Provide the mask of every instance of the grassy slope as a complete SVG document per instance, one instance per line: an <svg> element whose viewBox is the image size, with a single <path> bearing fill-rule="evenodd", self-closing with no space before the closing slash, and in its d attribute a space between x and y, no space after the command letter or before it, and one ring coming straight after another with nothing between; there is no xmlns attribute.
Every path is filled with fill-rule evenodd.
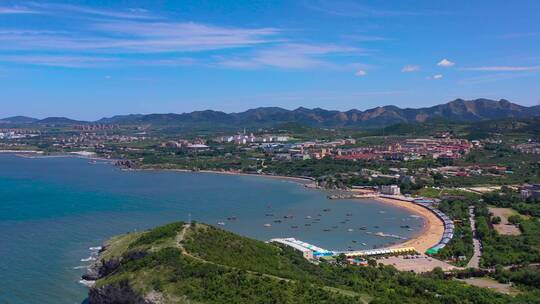
<svg viewBox="0 0 540 304"><path fill-rule="evenodd" d="M379 303L509 303L514 299L487 290L468 286L458 282L422 277L408 273L398 272L391 267L374 268L343 267L328 265L315 266L305 261L302 257L288 249L245 238L219 229L199 224L190 228L186 234L178 233L179 224L172 224L148 232L135 235L126 235L112 240L104 256L114 257L123 256L124 260L116 271L96 283L98 287L127 281L137 293L146 294L155 291L165 295L164 303L358 303L366 302ZM126 260L129 251L143 251L148 253L144 258ZM178 244L179 236L184 236L184 240Z"/></svg>

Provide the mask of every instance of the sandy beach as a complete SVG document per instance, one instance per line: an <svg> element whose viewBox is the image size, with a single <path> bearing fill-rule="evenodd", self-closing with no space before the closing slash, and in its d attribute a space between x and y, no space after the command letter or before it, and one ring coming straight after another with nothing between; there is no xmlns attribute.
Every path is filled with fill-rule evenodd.
<svg viewBox="0 0 540 304"><path fill-rule="evenodd" d="M444 232L444 223L433 213L421 206L411 203L399 200L379 197L376 197L375 200L408 210L417 215L421 216L424 220L424 226L421 232L415 237L402 243L396 244L389 247L392 248L413 246L418 252L423 253L428 249L437 244L441 239Z"/></svg>

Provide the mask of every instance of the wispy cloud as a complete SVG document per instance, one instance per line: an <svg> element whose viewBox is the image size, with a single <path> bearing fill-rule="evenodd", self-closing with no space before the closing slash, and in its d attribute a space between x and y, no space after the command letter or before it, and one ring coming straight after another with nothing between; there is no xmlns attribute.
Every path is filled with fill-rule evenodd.
<svg viewBox="0 0 540 304"><path fill-rule="evenodd" d="M358 55L362 54L362 50L358 48L334 45L301 44L289 43L258 51L245 57L237 58L228 58L220 61L219 65L226 67L241 68L273 67L294 69L298 69L318 67L338 67L334 64L326 60L329 56L348 55Z"/></svg>
<svg viewBox="0 0 540 304"><path fill-rule="evenodd" d="M407 73L410 72L415 72L420 70L420 66L416 65L408 65L404 66L401 70L401 72Z"/></svg>
<svg viewBox="0 0 540 304"><path fill-rule="evenodd" d="M32 65L61 67L78 68L98 67L115 62L118 59L105 57L87 56L54 55L10 55L0 56L0 62Z"/></svg>
<svg viewBox="0 0 540 304"><path fill-rule="evenodd" d="M492 72L496 71L503 72L510 72L525 71L529 71L540 70L540 66L483 66L479 67L469 67L461 68L461 70L470 71L487 71Z"/></svg>
<svg viewBox="0 0 540 304"><path fill-rule="evenodd" d="M427 78L429 79L438 80L443 78L443 75L441 74L436 74L430 77Z"/></svg>
<svg viewBox="0 0 540 304"><path fill-rule="evenodd" d="M540 36L540 32L523 32L519 33L510 33L498 36L499 38L504 39L513 39L518 38L533 37Z"/></svg>
<svg viewBox="0 0 540 304"><path fill-rule="evenodd" d="M519 78L534 76L538 75L538 71L530 71L522 73L504 73L486 74L479 76L465 78L460 80L458 83L464 85L473 85L500 81L504 81L512 79Z"/></svg>
<svg viewBox="0 0 540 304"><path fill-rule="evenodd" d="M288 69L301 69L314 67L356 70L366 67L356 63L354 57L367 54L364 49L343 44L328 44L305 41L295 42L283 29L268 27L245 27L223 26L193 22L178 22L163 18L143 9L127 9L117 10L67 4L39 2L27 2L25 8L53 18L77 19L77 27L72 28L62 27L59 31L56 27L0 28L0 61L23 64L69 67L94 67L113 64L154 65L175 66L194 64L234 68L253 68L268 67ZM358 40L382 40L386 38L366 35L354 37ZM196 57L193 53L200 53L197 60L189 57ZM144 60L140 59L141 54L148 55ZM9 7L11 11L23 8Z"/></svg>
<svg viewBox="0 0 540 304"><path fill-rule="evenodd" d="M44 14L67 14L72 17L82 17L89 16L108 17L122 19L156 19L157 17L151 14L146 10L138 8L120 9L116 10L108 9L100 9L86 6L57 3L35 2L29 2L28 7L37 12Z"/></svg>
<svg viewBox="0 0 540 304"><path fill-rule="evenodd" d="M273 37L280 31L276 29L266 28L247 29L243 28L220 27L196 23L150 22L129 22L112 21L89 25L93 31L83 34L75 32L36 31L28 30L0 30L0 49L9 50L34 50L39 49L52 50L107 51L119 53L142 52L152 53L157 52L182 52L212 50L250 46L278 41Z"/></svg>
<svg viewBox="0 0 540 304"><path fill-rule="evenodd" d="M4 7L0 6L0 15L17 14L36 14L40 12L31 9L27 7L19 6L13 6L9 7L5 6Z"/></svg>
<svg viewBox="0 0 540 304"><path fill-rule="evenodd" d="M383 41L388 41L393 39L385 37L380 36L364 35L358 35L352 34L354 35L342 35L343 38L348 40L360 42L364 42Z"/></svg>
<svg viewBox="0 0 540 304"><path fill-rule="evenodd" d="M451 67L455 65L455 63L445 58L446 59L443 59L437 63L438 66L445 67Z"/></svg>
<svg viewBox="0 0 540 304"><path fill-rule="evenodd" d="M429 10L417 10L413 11L407 10L398 10L378 8L361 4L355 1L346 0L342 1L318 0L308 0L303 2L307 8L328 14L345 17L385 17L408 16L414 16L433 15L440 14L440 12Z"/></svg>

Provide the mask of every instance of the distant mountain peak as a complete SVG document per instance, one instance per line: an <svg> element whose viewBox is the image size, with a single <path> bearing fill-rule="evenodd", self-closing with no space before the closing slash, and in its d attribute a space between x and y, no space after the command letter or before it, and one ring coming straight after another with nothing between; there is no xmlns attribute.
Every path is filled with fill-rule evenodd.
<svg viewBox="0 0 540 304"><path fill-rule="evenodd" d="M29 124L38 121L38 119L30 117L24 116L11 116L13 117L9 117L1 119L0 118L0 123L8 124Z"/></svg>
<svg viewBox="0 0 540 304"><path fill-rule="evenodd" d="M293 110L289 110L278 107L260 107L236 113L228 113L212 110L205 110L179 114L172 113L164 114L140 114L120 115L101 119L92 123L139 124L173 127L178 128L184 127L195 128L200 127L218 129L235 129L247 127L271 127L286 123L295 123L315 127L380 127L398 123L421 122L432 119L443 119L457 121L476 121L509 118L522 118L540 115L540 106L527 107L516 104L504 99L494 100L481 98L472 100L458 98L444 104L421 108L400 108L394 105L380 106L363 111L355 109L346 111L326 110L318 107L311 109L304 107L299 107ZM78 124L89 123L69 119L64 117L50 117L39 121L34 119L31 123L50 124Z"/></svg>

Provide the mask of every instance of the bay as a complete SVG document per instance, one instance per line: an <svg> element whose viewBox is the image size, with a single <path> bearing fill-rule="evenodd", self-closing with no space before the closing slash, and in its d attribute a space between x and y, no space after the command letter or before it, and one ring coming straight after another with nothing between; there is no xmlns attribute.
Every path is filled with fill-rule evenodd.
<svg viewBox="0 0 540 304"><path fill-rule="evenodd" d="M80 303L86 298L87 288L77 282L89 262L83 260L91 255L88 248L98 246L114 235L146 229L174 221L191 219L214 225L223 221L221 228L264 241L276 237L293 237L329 249L365 249L384 246L395 240L367 234L368 231L411 237L420 231L423 225L422 218L412 217L408 211L373 201L329 200L325 191L309 189L289 180L249 176L161 171L125 171L101 161L94 164L85 159L61 157L57 158L26 158L13 155L0 155L0 303ZM401 228L404 224L410 226L412 231Z"/></svg>

